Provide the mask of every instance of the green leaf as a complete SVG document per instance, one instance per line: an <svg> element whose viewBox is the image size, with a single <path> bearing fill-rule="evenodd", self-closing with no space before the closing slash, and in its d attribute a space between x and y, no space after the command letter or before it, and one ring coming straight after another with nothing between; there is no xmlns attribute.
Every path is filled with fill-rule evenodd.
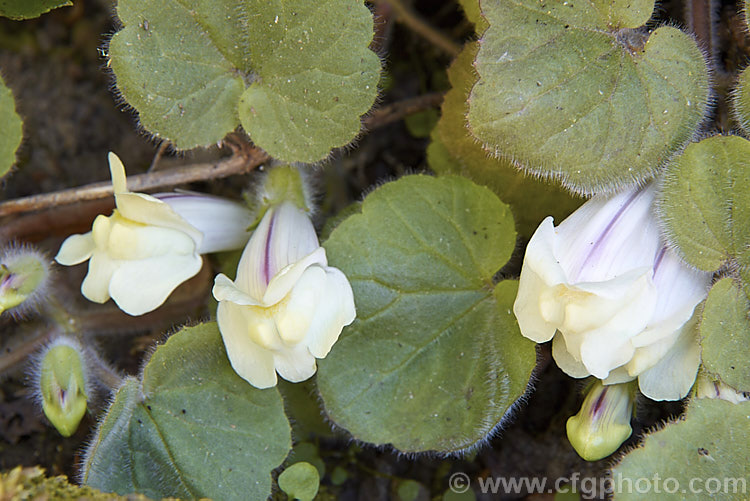
<svg viewBox="0 0 750 501"><path fill-rule="evenodd" d="M183 0L166 3L156 10L149 0L120 0L116 11L125 28L113 36L110 46L111 65L124 98L139 112L142 125L155 135L169 139L179 148L192 148L217 142L241 123L255 143L277 159L298 162L316 162L326 157L331 149L347 145L360 131L360 116L371 107L376 96L380 67L379 58L367 48L373 36L372 15L363 2L348 0L310 2L299 0L280 0L270 3L263 0Z"/></svg>
<svg viewBox="0 0 750 501"><path fill-rule="evenodd" d="M750 391L750 335L750 302L743 291L729 278L723 278L712 287L705 304L700 330L702 338L702 360L704 368L727 384L740 391Z"/></svg>
<svg viewBox="0 0 750 501"><path fill-rule="evenodd" d="M28 19L37 17L53 9L66 6L73 6L72 0L0 0L0 16L2 16L17 20Z"/></svg>
<svg viewBox="0 0 750 501"><path fill-rule="evenodd" d="M491 191L460 177L433 178L416 174L385 185L371 193L363 202L361 214L354 214L336 228L325 244L330 262L344 271L353 286L358 318L343 334L326 359L320 361L317 382L328 416L357 439L378 444L391 444L402 452L434 451L449 452L465 450L481 442L500 422L516 399L523 394L535 362L535 345L521 336L511 309L518 283L506 280L494 286L493 277L510 257L516 241L510 211Z"/></svg>
<svg viewBox="0 0 750 501"><path fill-rule="evenodd" d="M276 388L259 391L236 375L229 364L216 323L208 323L181 330L158 348L144 369L142 381L129 377L119 390L86 454L82 478L85 484L107 492L123 494L137 492L156 499L163 497L241 499L263 499L271 493L271 471L283 461L291 448L290 428L284 412L281 398Z"/></svg>
<svg viewBox="0 0 750 501"><path fill-rule="evenodd" d="M0 76L0 177L6 174L16 162L16 153L22 141L23 125L20 116L16 113L14 96Z"/></svg>
<svg viewBox="0 0 750 501"><path fill-rule="evenodd" d="M517 169L506 159L490 157L468 132L466 118L469 107L467 102L470 90L479 77L473 67L473 62L480 45L476 43L468 43L447 71L452 88L446 93L442 107L442 116L432 134L433 141L428 148L427 157L430 167L439 174L460 174L490 188L505 202L512 206L517 232L529 239L541 221L547 216L552 215L560 222L581 204L581 200L570 195L560 188L528 176Z"/></svg>
<svg viewBox="0 0 750 501"><path fill-rule="evenodd" d="M745 499L750 478L750 449L746 446L750 438L750 402L735 404L723 400L707 399L697 399L689 403L684 420L666 426L662 429L646 436L643 445L629 453L612 470L612 485L615 500L644 500L644 493L649 500L674 500Z"/></svg>
<svg viewBox="0 0 750 501"><path fill-rule="evenodd" d="M649 33L640 28L649 18L654 6L653 0L623 0L583 2L541 2L537 0L499 0L482 4L482 13L491 25L482 38L475 65L481 78L471 91L469 117L472 132L491 153L515 159L527 172L556 179L575 192L596 193L614 190L650 179L669 156L689 140L706 111L708 95L708 72L702 53L690 36L673 27L663 26Z"/></svg>
<svg viewBox="0 0 750 501"><path fill-rule="evenodd" d="M292 465L286 469L279 475L278 482L279 487L292 499L297 499L301 501L312 501L315 497L319 489L320 479L316 467L306 462L299 462Z"/></svg>
<svg viewBox="0 0 750 501"><path fill-rule="evenodd" d="M658 199L658 207L661 219L665 227L667 239L678 248L682 256L691 264L704 271L714 271L727 264L730 269L747 269L750 265L750 142L740 137L714 136L688 146L683 153L668 166Z"/></svg>

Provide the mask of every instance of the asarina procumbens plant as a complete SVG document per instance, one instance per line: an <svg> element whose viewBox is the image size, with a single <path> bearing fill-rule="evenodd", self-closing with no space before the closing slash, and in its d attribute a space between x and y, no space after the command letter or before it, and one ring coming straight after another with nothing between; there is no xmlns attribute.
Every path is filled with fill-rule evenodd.
<svg viewBox="0 0 750 501"><path fill-rule="evenodd" d="M1 184L6 193L32 194L38 182L63 191L0 202L0 424L1 458L32 457L82 484L61 495L58 482L0 473L0 494L22 499L119 497L234 500L372 498L412 500L529 497L534 485L567 486L585 499L747 499L750 482L750 79L744 8L724 2L718 21L704 2L509 0L410 1L406 0L192 0L103 2L54 0L0 1L0 30L14 26L0 41L0 87L0 175L20 170ZM103 68L116 98L100 87L109 108L89 114L88 91L102 85ZM88 130L99 115L107 118L107 129ZM40 411L35 417L21 397L31 396ZM38 420L55 428L40 438ZM124 121L116 103L139 122ZM55 122L69 110L74 124ZM13 24L43 14L45 21ZM53 150L60 135L66 151Z"/></svg>

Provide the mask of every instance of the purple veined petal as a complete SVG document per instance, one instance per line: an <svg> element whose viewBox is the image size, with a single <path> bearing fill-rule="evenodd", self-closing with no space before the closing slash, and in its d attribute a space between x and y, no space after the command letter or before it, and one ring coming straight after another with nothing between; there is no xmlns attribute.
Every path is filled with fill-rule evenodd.
<svg viewBox="0 0 750 501"><path fill-rule="evenodd" d="M686 308L690 311L683 313L682 324L691 318L694 307L706 298L711 283L712 273L695 270L686 264L670 249L663 246L657 257L654 267L653 282L658 292L658 296L655 314L650 323L655 324L663 321L678 312L685 312Z"/></svg>
<svg viewBox="0 0 750 501"><path fill-rule="evenodd" d="M165 203L188 223L203 234L203 239L198 249L199 254L227 251L242 248L247 242L250 237L249 227L253 222L254 218L252 212L240 203L220 197L189 192L176 192L172 193L159 193L152 196Z"/></svg>
<svg viewBox="0 0 750 501"><path fill-rule="evenodd" d="M643 266L652 267L656 256L661 246L659 232L656 221L652 214L655 187L652 185L639 190L631 190L619 193L609 198L594 197L561 223L556 229L558 237L556 241L555 254L565 269L570 283L585 281L597 281L610 279L630 269Z"/></svg>
<svg viewBox="0 0 750 501"><path fill-rule="evenodd" d="M238 287L260 301L264 296L269 284L279 271L309 255L320 246L312 223L307 215L291 202L285 202L277 206L271 207L266 213L250 239L239 262L236 283Z"/></svg>

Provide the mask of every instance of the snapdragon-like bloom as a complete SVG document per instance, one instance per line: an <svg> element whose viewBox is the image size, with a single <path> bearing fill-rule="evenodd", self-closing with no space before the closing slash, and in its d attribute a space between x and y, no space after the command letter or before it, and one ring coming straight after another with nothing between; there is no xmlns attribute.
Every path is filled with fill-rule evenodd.
<svg viewBox="0 0 750 501"><path fill-rule="evenodd" d="M250 236L247 230L253 219L251 212L240 204L216 197L194 194L169 193L152 196L127 191L124 165L114 153L109 153L109 160L116 205L111 217L100 215L95 219L91 232L80 235L71 235L62 245L55 259L60 264L73 266L89 259L89 269L81 287L82 294L93 302L104 303L111 297L120 309L131 315L140 315L158 308L178 285L197 274L202 265L201 254L241 248Z"/></svg>
<svg viewBox="0 0 750 501"><path fill-rule="evenodd" d="M269 208L254 233L242 255L234 283L222 273L216 277L213 293L218 302L217 320L230 362L237 373L255 387L266 388L277 384L277 373L289 381L298 382L309 378L316 372L316 358L324 358L338 338L344 326L350 324L356 316L352 290L346 277L340 270L328 266L325 250L321 247L309 217L293 203L287 201Z"/></svg>
<svg viewBox="0 0 750 501"><path fill-rule="evenodd" d="M655 217L652 213L655 187L649 186L642 189L626 191L610 197L597 196L588 202L555 228L551 216L544 220L530 240L525 255L514 312L525 337L540 343L553 339L553 356L560 368L573 377L581 378L592 375L609 384L625 382L637 378L642 393L655 400L676 400L684 397L694 382L700 360L700 349L693 318L694 309L706 296L711 275L690 269L668 248L660 237Z"/></svg>

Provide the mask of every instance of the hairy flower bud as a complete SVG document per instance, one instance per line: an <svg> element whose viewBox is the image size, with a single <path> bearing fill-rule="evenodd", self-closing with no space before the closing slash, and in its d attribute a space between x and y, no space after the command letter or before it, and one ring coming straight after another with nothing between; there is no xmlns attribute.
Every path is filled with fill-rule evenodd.
<svg viewBox="0 0 750 501"><path fill-rule="evenodd" d="M631 383L616 384L605 386L598 379L590 388L578 413L568 419L566 427L568 439L578 454L587 461L595 461L603 458L615 452L625 440L629 438L632 432L630 421L633 415L634 389Z"/></svg>
<svg viewBox="0 0 750 501"><path fill-rule="evenodd" d="M88 392L87 387L87 370L83 351L77 342L67 338L59 338L46 347L40 358L40 364L38 370L37 390L41 397L42 408L50 423L65 437L71 436L76 430L87 409Z"/></svg>
<svg viewBox="0 0 750 501"><path fill-rule="evenodd" d="M21 315L37 306L47 291L50 280L51 271L48 258L43 254L28 246L10 246L0 252L0 313L7 311Z"/></svg>

